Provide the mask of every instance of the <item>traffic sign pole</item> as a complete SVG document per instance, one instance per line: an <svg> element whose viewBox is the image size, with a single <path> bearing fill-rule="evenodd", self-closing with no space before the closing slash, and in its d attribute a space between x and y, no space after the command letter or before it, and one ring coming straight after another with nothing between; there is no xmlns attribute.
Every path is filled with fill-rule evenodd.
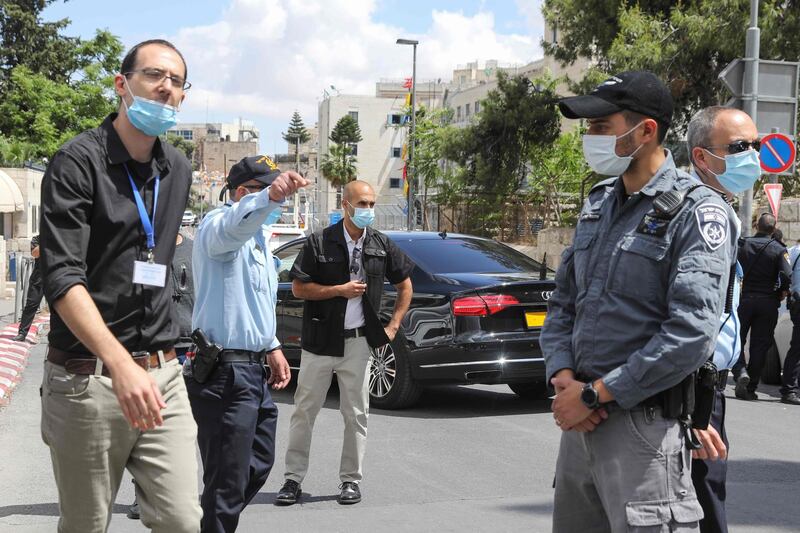
<svg viewBox="0 0 800 533"><path fill-rule="evenodd" d="M755 123L757 119L758 75L758 63L760 52L760 31L758 27L758 0L751 0L750 11L750 26L747 31L743 83L743 111L748 114ZM753 194L752 187L743 193L740 212L742 236L746 237L751 235L751 229Z"/></svg>

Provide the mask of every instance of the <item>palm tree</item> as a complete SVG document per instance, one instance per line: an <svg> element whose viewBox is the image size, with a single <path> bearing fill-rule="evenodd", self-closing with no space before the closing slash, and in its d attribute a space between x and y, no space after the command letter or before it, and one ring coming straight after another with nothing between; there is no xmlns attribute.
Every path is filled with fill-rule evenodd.
<svg viewBox="0 0 800 533"><path fill-rule="evenodd" d="M320 168L323 176L330 181L333 186L340 188L349 182L355 180L357 175L356 158L351 155L352 151L350 146L343 144L338 144L332 143L329 149L329 153L325 156Z"/></svg>

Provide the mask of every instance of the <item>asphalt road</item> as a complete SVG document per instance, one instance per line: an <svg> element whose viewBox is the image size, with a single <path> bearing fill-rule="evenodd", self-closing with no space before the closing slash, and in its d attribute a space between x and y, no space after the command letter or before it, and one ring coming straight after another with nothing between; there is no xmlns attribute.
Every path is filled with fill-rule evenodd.
<svg viewBox="0 0 800 533"><path fill-rule="evenodd" d="M317 421L309 475L304 484L304 504L281 509L273 505L275 494L282 482L283 462L289 420L293 407L291 390L274 394L280 410L276 467L264 488L243 514L239 531L491 531L549 532L552 503L552 484L559 434L549 412L549 401L527 402L519 400L504 386L443 387L427 391L418 407L402 411L371 411L362 504L343 508L336 503L342 427L335 387ZM729 466L728 507L732 533L800 531L800 408L779 404L776 388L767 386L760 402L750 403L735 400L729 386L728 429L732 446ZM29 533L55 530L57 519L57 497L50 467L49 452L40 439L38 389L42 374L43 344L33 349L28 369L9 406L0 410L0 532ZM124 517L133 495L130 479L126 477L117 496L110 532L145 531L139 522Z"/></svg>

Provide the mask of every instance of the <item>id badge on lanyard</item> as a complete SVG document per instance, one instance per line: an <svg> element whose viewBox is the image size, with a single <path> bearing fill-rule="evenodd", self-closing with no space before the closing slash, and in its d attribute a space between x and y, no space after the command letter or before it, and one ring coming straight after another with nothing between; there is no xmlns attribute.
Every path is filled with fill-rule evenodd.
<svg viewBox="0 0 800 533"><path fill-rule="evenodd" d="M155 176L154 189L153 212L152 220L148 214L144 203L127 166L124 166L131 185L134 198L146 238L147 252L147 261L134 261L133 283L150 286L165 287L167 270L166 265L155 263L154 258L155 240L154 229L160 180L160 176Z"/></svg>

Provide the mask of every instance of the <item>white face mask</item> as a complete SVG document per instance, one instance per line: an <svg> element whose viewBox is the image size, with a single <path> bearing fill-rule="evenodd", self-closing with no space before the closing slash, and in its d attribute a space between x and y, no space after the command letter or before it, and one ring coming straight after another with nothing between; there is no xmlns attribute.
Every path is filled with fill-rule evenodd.
<svg viewBox="0 0 800 533"><path fill-rule="evenodd" d="M628 135L644 122L641 122L619 137L612 135L583 135L582 139L584 156L589 167L599 174L614 176L618 176L624 173L628 168L635 154L644 145L641 145L628 156L621 157L616 154L616 141Z"/></svg>

